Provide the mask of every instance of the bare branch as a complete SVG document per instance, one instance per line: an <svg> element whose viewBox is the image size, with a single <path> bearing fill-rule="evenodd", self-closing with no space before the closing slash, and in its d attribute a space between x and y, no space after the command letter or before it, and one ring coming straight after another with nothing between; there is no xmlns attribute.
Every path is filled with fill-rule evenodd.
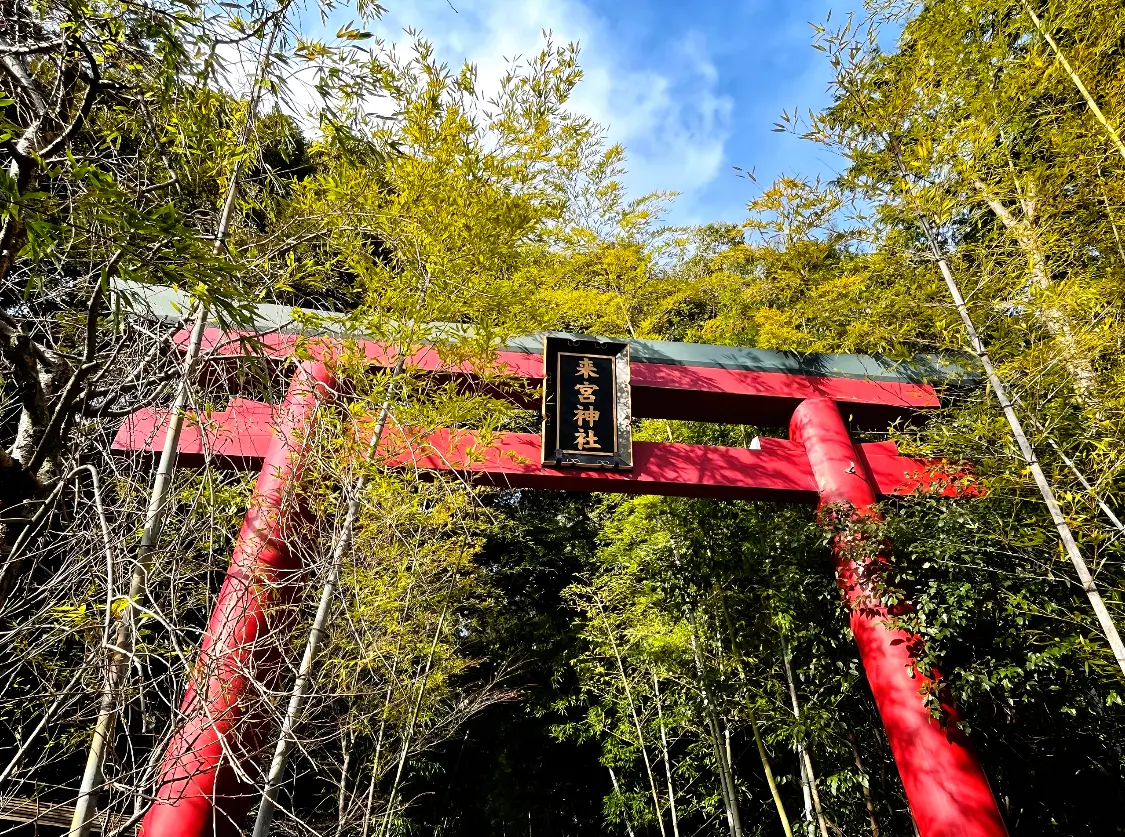
<svg viewBox="0 0 1125 837"><path fill-rule="evenodd" d="M92 108L101 86L101 76L97 61L87 46L80 38L74 37L74 42L83 53L87 61L89 76L85 79L87 86L83 100L76 115L58 137L39 153L43 157L48 157L64 146L84 124Z"/></svg>
<svg viewBox="0 0 1125 837"><path fill-rule="evenodd" d="M41 53L50 51L64 45L66 41L65 38L59 38L54 40L27 44L20 46L0 46L0 56L15 55L27 55Z"/></svg>

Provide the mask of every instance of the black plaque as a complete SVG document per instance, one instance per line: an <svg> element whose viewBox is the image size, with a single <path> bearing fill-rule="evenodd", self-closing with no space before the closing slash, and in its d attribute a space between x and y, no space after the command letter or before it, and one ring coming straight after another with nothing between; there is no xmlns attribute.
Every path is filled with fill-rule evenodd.
<svg viewBox="0 0 1125 837"><path fill-rule="evenodd" d="M544 338L545 379L542 446L543 464L561 467L594 467L627 469L632 467L629 350L627 343L595 339L549 336Z"/></svg>

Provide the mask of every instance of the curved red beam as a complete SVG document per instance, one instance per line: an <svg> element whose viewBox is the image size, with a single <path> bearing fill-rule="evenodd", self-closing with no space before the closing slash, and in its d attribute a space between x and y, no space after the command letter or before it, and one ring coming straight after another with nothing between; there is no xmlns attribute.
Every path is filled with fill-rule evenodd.
<svg viewBox="0 0 1125 837"><path fill-rule="evenodd" d="M936 390L932 384L884 377L848 375L826 369L821 373L784 371L687 361L637 358L631 364L632 410L634 417L728 423L741 423L764 427L784 427L800 401L814 397L830 397L845 406L854 421L866 428L883 428L900 418L941 406ZM448 363L436 347L426 346L411 352L406 365L413 370L479 382L504 375L524 382L537 394L543 382L543 355L509 349L499 351L489 369L481 369L467 363ZM203 348L214 355L235 358L256 352L272 358L292 357L300 346L314 356L339 352L340 339L327 337L309 337L282 331L255 334L208 327L203 336ZM355 346L374 367L391 368L399 357L393 347L373 340L355 338ZM503 393L524 406L537 408L538 395L530 399L510 391ZM186 347L191 332L185 329L176 335L177 346Z"/></svg>

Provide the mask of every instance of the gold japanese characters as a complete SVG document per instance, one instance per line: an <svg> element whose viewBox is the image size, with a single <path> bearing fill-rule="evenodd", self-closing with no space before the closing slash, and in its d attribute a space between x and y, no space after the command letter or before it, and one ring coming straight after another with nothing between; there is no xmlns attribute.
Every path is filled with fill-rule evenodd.
<svg viewBox="0 0 1125 837"><path fill-rule="evenodd" d="M630 423L629 348L627 344L601 340L547 337L544 346L545 377L543 447L543 463L563 467L629 468L632 464Z"/></svg>

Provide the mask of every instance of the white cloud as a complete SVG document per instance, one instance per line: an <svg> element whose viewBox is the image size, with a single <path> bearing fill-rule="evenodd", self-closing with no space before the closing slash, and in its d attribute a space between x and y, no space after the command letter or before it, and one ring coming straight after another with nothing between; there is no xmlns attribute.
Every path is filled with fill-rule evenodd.
<svg viewBox="0 0 1125 837"><path fill-rule="evenodd" d="M703 36L697 31L686 31L662 53L642 54L615 35L609 22L580 0L451 0L418 0L413 3L394 3L377 28L388 41L405 42L404 27L419 29L434 44L439 58L455 67L466 59L478 66L480 82L486 89L495 85L507 69L509 60L536 54L542 47L544 29L552 32L557 42L579 42L584 76L571 105L606 127L609 139L627 147L629 172L627 184L634 195L660 190L681 191L687 204L724 170L725 145L730 136L734 100L718 91L718 73Z"/></svg>

